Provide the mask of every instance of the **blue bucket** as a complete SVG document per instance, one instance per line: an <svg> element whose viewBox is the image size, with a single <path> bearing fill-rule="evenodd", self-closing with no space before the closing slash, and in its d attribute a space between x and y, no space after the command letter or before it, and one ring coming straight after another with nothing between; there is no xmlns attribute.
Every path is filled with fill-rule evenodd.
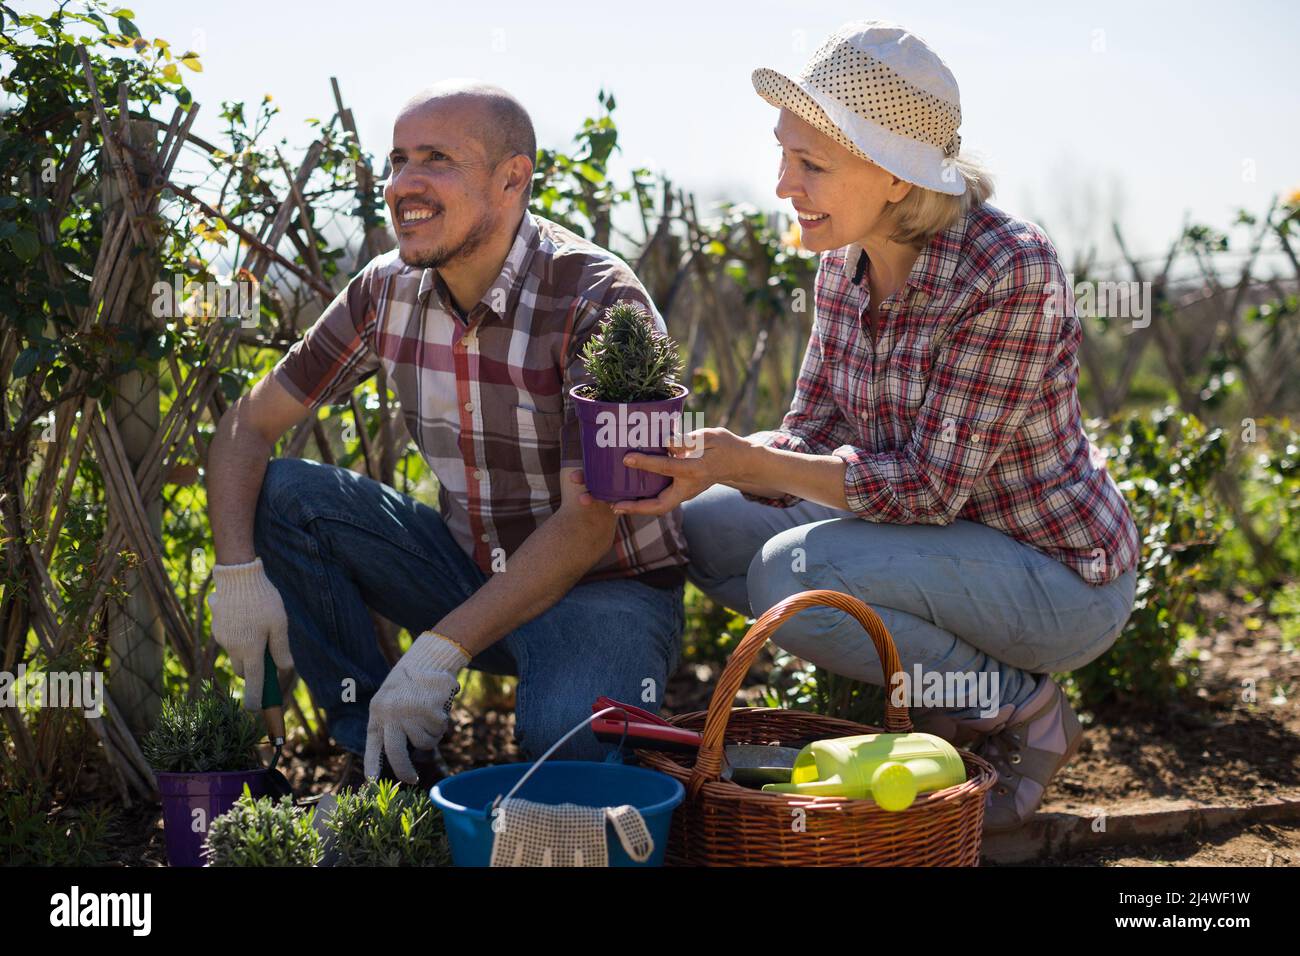
<svg viewBox="0 0 1300 956"><path fill-rule="evenodd" d="M581 761L549 761L538 767L516 794L517 798L550 805L566 803L595 807L631 805L640 812L655 845L649 859L640 864L629 857L610 823L605 823L609 866L662 866L673 810L685 799L682 783L660 772L622 764ZM534 764L518 763L472 770L444 779L431 789L431 798L442 811L454 865L489 867L495 838L489 809L497 796L505 796Z"/></svg>

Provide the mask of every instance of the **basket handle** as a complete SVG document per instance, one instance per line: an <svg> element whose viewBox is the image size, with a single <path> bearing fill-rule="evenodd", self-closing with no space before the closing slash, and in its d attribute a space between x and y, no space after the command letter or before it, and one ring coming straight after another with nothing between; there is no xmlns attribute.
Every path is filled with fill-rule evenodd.
<svg viewBox="0 0 1300 956"><path fill-rule="evenodd" d="M800 592L786 598L769 609L754 622L731 655L717 683L709 705L701 744L688 787L689 796L695 797L704 783L719 781L724 759L724 739L732 710L731 705L743 681L769 637L790 617L809 607L824 606L835 608L852 615L862 626L871 638L881 663L887 687L891 677L902 669L896 647L884 623L872 608L857 598L833 590L819 589ZM884 724L887 733L908 733L913 727L907 706L892 704L887 694Z"/></svg>

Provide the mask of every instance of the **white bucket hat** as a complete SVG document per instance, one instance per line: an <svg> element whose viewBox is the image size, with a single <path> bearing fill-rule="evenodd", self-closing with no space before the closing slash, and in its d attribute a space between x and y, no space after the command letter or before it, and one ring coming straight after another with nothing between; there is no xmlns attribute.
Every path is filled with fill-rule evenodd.
<svg viewBox="0 0 1300 956"><path fill-rule="evenodd" d="M784 107L859 156L916 185L950 195L964 195L966 184L953 162L960 148L960 103L957 83L951 71L923 40L894 23L864 19L843 25L817 50L796 80L769 68L756 69L751 76L755 91L774 107Z"/></svg>

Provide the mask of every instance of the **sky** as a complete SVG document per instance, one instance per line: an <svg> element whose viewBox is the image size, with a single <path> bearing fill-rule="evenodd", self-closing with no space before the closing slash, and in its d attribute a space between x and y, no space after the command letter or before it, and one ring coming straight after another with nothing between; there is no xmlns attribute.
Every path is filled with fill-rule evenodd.
<svg viewBox="0 0 1300 956"><path fill-rule="evenodd" d="M1179 3L1088 2L1071 4L930 2L855 4L766 0L587 4L522 2L401 4L282 0L125 0L143 34L199 51L205 70L186 79L202 109L195 131L213 137L221 99L256 102L269 92L282 110L274 131L301 149L313 138L303 120L333 113L329 76L336 76L357 121L364 149L379 157L388 151L394 114L407 96L438 79L463 76L494 82L514 92L531 112L541 145L566 149L583 118L596 112L599 88L616 94L623 169L645 165L693 191L703 204L727 198L774 210L789 209L776 195L775 111L753 92L749 74L760 65L795 74L827 35L848 18L891 19L924 39L952 69L961 90L963 148L979 153L996 174L996 205L1044 225L1067 259L1094 244L1103 262L1114 255L1109 222L1118 217L1132 250L1160 258L1185 217L1226 230L1240 206L1262 212L1272 196L1300 191L1300 73L1294 67L1300 5L1291 2Z"/></svg>

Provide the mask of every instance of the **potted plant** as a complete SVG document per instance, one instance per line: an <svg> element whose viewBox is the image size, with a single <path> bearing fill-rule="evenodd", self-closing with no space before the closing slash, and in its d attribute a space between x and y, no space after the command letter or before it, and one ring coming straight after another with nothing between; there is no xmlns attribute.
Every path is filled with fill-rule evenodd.
<svg viewBox="0 0 1300 956"><path fill-rule="evenodd" d="M283 796L277 801L268 796L254 797L249 787L245 787L241 796L230 810L213 820L209 829L203 853L210 867L284 866L313 866L320 862L322 854L322 841L313 819L314 809L298 809L290 796Z"/></svg>
<svg viewBox="0 0 1300 956"><path fill-rule="evenodd" d="M324 826L327 832L325 844L327 862L340 866L450 866L451 858L440 813L423 789L402 789L398 783L382 781L369 781L357 790L341 792Z"/></svg>
<svg viewBox="0 0 1300 956"><path fill-rule="evenodd" d="M637 303L625 301L609 307L596 333L585 343L580 357L592 381L571 388L580 424L586 488L593 498L606 501L632 500L657 497L670 483L672 479L623 465L623 457L630 451L654 455L667 455L665 444L679 423L688 388L677 380L683 367L675 342L657 327L649 314Z"/></svg>
<svg viewBox="0 0 1300 956"><path fill-rule="evenodd" d="M262 735L257 717L243 708L240 702L206 680L196 698L165 700L158 723L142 742L144 755L154 769L163 806L165 838L169 863L173 866L202 866L201 850L211 822L232 808L247 786L254 798L266 793L268 772L261 765L257 745Z"/></svg>

